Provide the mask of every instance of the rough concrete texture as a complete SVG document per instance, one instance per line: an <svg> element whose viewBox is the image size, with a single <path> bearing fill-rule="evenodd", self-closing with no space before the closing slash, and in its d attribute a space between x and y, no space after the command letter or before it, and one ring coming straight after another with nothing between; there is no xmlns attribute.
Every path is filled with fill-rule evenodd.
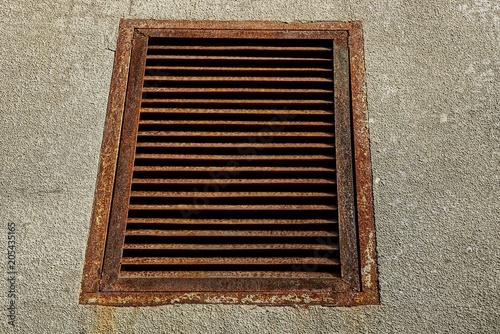
<svg viewBox="0 0 500 334"><path fill-rule="evenodd" d="M471 0L410 1L406 0L355 1L339 0L217 0L154 0L80 0L24 1L2 0L0 4L0 153L0 226L5 229L0 234L1 262L4 269L7 261L7 222L16 222L18 279L17 321L15 329L7 324L7 286L5 268L0 281L0 333L257 333L496 333L500 332L499 236L500 208L500 104L499 100L500 48L500 5L499 1ZM311 308L210 305L182 305L142 308L116 308L78 305L78 298L101 141L118 24L121 17L139 18L303 21L362 20L364 27L370 133L372 153L381 297L381 305L350 308Z"/></svg>

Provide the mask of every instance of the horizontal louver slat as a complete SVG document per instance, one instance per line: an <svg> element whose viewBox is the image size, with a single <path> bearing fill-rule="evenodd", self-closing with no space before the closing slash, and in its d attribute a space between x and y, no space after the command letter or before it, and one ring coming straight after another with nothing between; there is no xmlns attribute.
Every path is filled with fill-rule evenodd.
<svg viewBox="0 0 500 334"><path fill-rule="evenodd" d="M166 160L164 159L185 160L203 160L207 159L214 160L225 160L229 161L240 160L334 160L334 157L330 156L316 155L208 155L210 154L204 155L170 154L137 154L135 159L159 159Z"/></svg>
<svg viewBox="0 0 500 334"><path fill-rule="evenodd" d="M184 224L227 225L264 225L262 224L270 225L274 224L279 225L286 225L295 224L299 225L304 224L309 224L313 225L320 224L332 225L337 223L337 221L333 219L330 220L326 219L254 219L188 219L162 218L137 218L129 217L127 221L133 224L141 223L148 224Z"/></svg>
<svg viewBox="0 0 500 334"><path fill-rule="evenodd" d="M334 273L322 272L301 271L291 272L276 271L271 269L264 271L233 271L229 270L223 271L219 270L215 271L201 269L197 271L188 270L178 271L164 271L160 270L152 271L123 271L120 273L120 277L127 278L180 278L182 279L197 278L266 278L300 279L321 279L336 278L340 275Z"/></svg>
<svg viewBox="0 0 500 334"><path fill-rule="evenodd" d="M249 265L268 265L299 264L312 264L335 265L340 265L339 261L335 259L312 257L288 258L255 258L251 257L241 258L225 257L203 258L161 258L139 257L122 259L122 264L140 264L163 265L190 265L213 264Z"/></svg>
<svg viewBox="0 0 500 334"><path fill-rule="evenodd" d="M145 250L149 250L153 249L160 250L230 250L270 250L274 249L283 250L307 249L320 250L338 250L338 244L287 244L283 243L279 244L276 243L272 244L186 244L188 243L180 244L166 244L128 244L124 245L124 249Z"/></svg>
<svg viewBox="0 0 500 334"><path fill-rule="evenodd" d="M168 120L141 120L138 125L199 125L206 126L219 125L242 126L252 126L254 125L267 126L326 126L330 127L334 124L323 122L283 122L261 121L246 122L238 121L192 121L180 120L176 121Z"/></svg>
<svg viewBox="0 0 500 334"><path fill-rule="evenodd" d="M229 46L225 45L221 46L209 45L151 45L147 48L150 50L210 50L253 50L276 51L283 51L287 52L294 51L304 51L308 52L315 51L332 51L332 48L324 47L302 47L290 46L286 47L274 46L243 45L237 46Z"/></svg>
<svg viewBox="0 0 500 334"><path fill-rule="evenodd" d="M333 133L317 132L251 132L213 132L191 131L151 131L147 132L145 131L141 131L137 134L140 136L167 136L171 137L178 136L199 136L203 137L222 136L249 137L253 136L268 137L333 137Z"/></svg>
<svg viewBox="0 0 500 334"><path fill-rule="evenodd" d="M240 166L236 167L229 166L220 167L206 166L208 167L196 166L135 166L133 171L168 172L239 172L308 172L335 172L335 170L330 168L322 167L247 167Z"/></svg>
<svg viewBox="0 0 500 334"><path fill-rule="evenodd" d="M129 205L130 210L336 210L336 206L314 205L194 205L179 204L175 205Z"/></svg>
<svg viewBox="0 0 500 334"><path fill-rule="evenodd" d="M319 179L220 179L215 178L211 179L133 179L131 183L139 184L143 183L144 184L261 184L265 183L270 184L316 184L335 184L335 180Z"/></svg>
<svg viewBox="0 0 500 334"><path fill-rule="evenodd" d="M235 61L233 60L242 61L281 61L285 62L294 61L303 61L326 62L331 62L331 59L319 58L305 58L283 57L267 57L263 56L259 57L229 56L213 56L207 55L203 56L181 55L149 55L146 59L157 59L166 60L170 59L181 60L202 60L206 61L215 60L220 60Z"/></svg>
<svg viewBox="0 0 500 334"><path fill-rule="evenodd" d="M317 148L332 149L333 145L326 144L322 143L310 143L306 144L302 143L271 143L267 144L247 143L197 143L175 142L140 142L142 143L137 143L136 147L151 147L155 148L168 147L182 147L186 148L190 147L201 148L214 148L218 147L227 148L290 148Z"/></svg>
<svg viewBox="0 0 500 334"><path fill-rule="evenodd" d="M217 198L226 197L335 197L335 194L324 193L300 192L210 192L145 192L131 191L131 197L186 197L190 198L203 197L213 197Z"/></svg>
<svg viewBox="0 0 500 334"><path fill-rule="evenodd" d="M280 89L258 88L204 88L206 87L198 88L188 88L154 87L147 87L143 89L143 92L176 93L263 93L270 94L274 93L297 94L308 94L315 93L326 94L330 94L333 92L330 90L318 89Z"/></svg>
<svg viewBox="0 0 500 334"><path fill-rule="evenodd" d="M325 73L331 72L331 69L325 68L306 67L302 68L294 67L282 67L278 68L264 67L226 67L208 66L204 67L196 66L164 66L160 65L154 66L149 65L151 66L146 66L146 70L149 71L153 70L182 71L188 70L189 71L198 71L203 72L212 71L231 72L235 71L248 72L310 72L321 72Z"/></svg>
<svg viewBox="0 0 500 334"><path fill-rule="evenodd" d="M332 82L332 80L327 78L317 77L268 77L234 76L145 76L143 81L156 81L154 82L171 81L179 82L186 81L231 81L235 82L246 81L263 82L270 81L274 83L279 82Z"/></svg>
<svg viewBox="0 0 500 334"><path fill-rule="evenodd" d="M224 236L249 237L335 237L339 235L335 232L319 231L292 231L266 230L262 231L250 230L128 230L125 234L128 236L185 236L189 237L196 236L204 236L206 237L211 236L215 237Z"/></svg>

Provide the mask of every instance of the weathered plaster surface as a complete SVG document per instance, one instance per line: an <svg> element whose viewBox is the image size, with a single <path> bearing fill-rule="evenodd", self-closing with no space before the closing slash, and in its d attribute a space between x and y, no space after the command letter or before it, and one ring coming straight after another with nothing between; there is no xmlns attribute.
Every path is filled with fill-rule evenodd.
<svg viewBox="0 0 500 334"><path fill-rule="evenodd" d="M402 1L251 0L183 1L105 0L23 1L3 0L0 5L0 224L6 231L0 232L1 264L5 266L7 222L16 222L18 238L18 316L15 330L7 324L7 281L0 279L0 333L330 333L500 333L500 262L499 258L500 190L500 5L498 1L476 0ZM118 23L121 16L134 18L303 21L328 20L361 20L364 26L368 100L371 137L381 296L382 305L356 308L310 308L207 305L181 305L144 308L115 308L78 305L78 297L101 140Z"/></svg>

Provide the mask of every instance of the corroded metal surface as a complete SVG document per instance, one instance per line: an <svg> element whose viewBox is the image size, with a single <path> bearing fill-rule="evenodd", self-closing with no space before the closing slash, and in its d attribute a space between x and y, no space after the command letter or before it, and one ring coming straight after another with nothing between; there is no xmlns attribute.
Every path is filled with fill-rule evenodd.
<svg viewBox="0 0 500 334"><path fill-rule="evenodd" d="M185 29L208 30L295 30L331 31L350 31L361 27L353 22L310 22L306 23L294 22L285 23L279 22L245 21L232 22L228 21L187 21L165 20L142 20L129 19L122 20L123 26L140 29Z"/></svg>
<svg viewBox="0 0 500 334"><path fill-rule="evenodd" d="M267 114L278 115L282 114L289 115L331 115L331 112L322 110L292 110L288 109L286 110L272 109L268 110L264 109L212 109L208 108L206 109L202 109L182 108L184 109L172 108L167 109L161 108L142 108L141 111L142 114L153 113L159 113L159 114L167 112L177 113L184 114L182 113L195 114L254 114L258 112L260 114Z"/></svg>
<svg viewBox="0 0 500 334"><path fill-rule="evenodd" d="M352 289L359 290L359 278L358 251L356 237L356 229L354 189L353 158L351 136L351 115L349 87L349 54L347 44L347 32L342 32L334 39L334 72L335 130L337 183L338 207L339 233L340 255L342 263L342 277L351 284Z"/></svg>
<svg viewBox="0 0 500 334"><path fill-rule="evenodd" d="M333 39L336 35L335 31L312 31L290 30L247 30L241 29L235 30L229 29L225 30L221 29L214 29L209 32L212 39L213 38L235 38L235 33L239 34L237 38L246 39L262 39L260 38L275 39L285 38L292 39ZM151 37L176 38L207 38L207 30L181 29L139 29L140 32L146 34Z"/></svg>
<svg viewBox="0 0 500 334"><path fill-rule="evenodd" d="M335 194L325 193L309 192L210 192L212 193L204 192L131 192L131 197L186 197L190 198L197 197L213 197L217 198L226 197L292 197L335 197Z"/></svg>
<svg viewBox="0 0 500 334"><path fill-rule="evenodd" d="M334 250L338 250L338 244L323 244L325 245L317 244L246 244L125 244L123 248L126 249L176 249L174 250L183 249L201 249L205 250L218 249L239 249L237 250L246 249L315 249ZM292 276L298 273L287 273Z"/></svg>
<svg viewBox="0 0 500 334"><path fill-rule="evenodd" d="M98 292L105 247L116 167L123 114L131 53L131 46L134 29L128 25L126 21L122 21L120 26L110 91L100 157L99 168L96 184L95 197L84 267L82 286L82 296L88 293Z"/></svg>
<svg viewBox="0 0 500 334"><path fill-rule="evenodd" d="M122 306L137 306L176 303L227 303L272 305L315 304L337 306L378 303L374 225L371 191L371 172L366 124L366 101L364 89L361 24L337 22L298 23L152 21L122 20L114 76L110 99L81 297L81 303ZM223 38L242 39L242 45L224 45ZM125 72L131 57L132 63L127 89ZM176 42L194 37L195 45ZM267 45L262 39L286 41ZM211 44L195 44L208 37Z"/></svg>
<svg viewBox="0 0 500 334"><path fill-rule="evenodd" d="M281 225L300 224L298 225L307 224L334 224L339 223L334 219L264 219L175 219L167 218L169 219L161 218L132 218L128 217L128 223L173 224L208 224L223 225L242 224L247 225L272 224Z"/></svg>
<svg viewBox="0 0 500 334"><path fill-rule="evenodd" d="M250 236L271 237L290 237L290 242L294 242L291 237L334 237L338 236L338 232L324 231L291 231L269 230L191 230L153 230L145 229L143 230L130 230L126 232L126 235L146 236L175 236L179 237L186 236L224 236L228 237L233 236L241 236L246 237Z"/></svg>
<svg viewBox="0 0 500 334"><path fill-rule="evenodd" d="M364 75L364 59L362 29L361 24L357 22L352 22L349 29L350 35L349 41L351 76L351 97L354 140L354 156L356 187L356 196L358 231L358 239L360 254L361 285L366 299L373 303L379 303L379 301L376 249L375 228L373 206L372 177L369 142L366 94Z"/></svg>
<svg viewBox="0 0 500 334"><path fill-rule="evenodd" d="M214 132L192 131L187 132L169 131L150 131L148 132L139 132L138 135L141 136L166 136L170 137L187 136L215 137L226 136L232 136L247 137L256 136L255 132ZM259 132L259 136L266 137L331 137L333 133L315 132L290 132L286 133L266 132Z"/></svg>
<svg viewBox="0 0 500 334"><path fill-rule="evenodd" d="M371 294L363 292L316 292L305 291L293 292L274 292L235 292L230 294L217 292L188 292L170 293L120 292L104 294L94 293L86 294L81 300L82 303L115 306L148 306L185 303L196 304L206 303L211 304L233 304L268 305L272 306L285 305L311 305L334 306L365 305L378 303L378 299Z"/></svg>
<svg viewBox="0 0 500 334"><path fill-rule="evenodd" d="M108 236L106 244L106 251L103 263L103 271L100 283L101 289L105 289L113 284L120 269L121 249L125 235L126 221L128 213L129 194L132 181L129 175L132 173L134 160L137 128L137 124L139 119L140 99L142 87L141 83L144 73L144 59L146 55L147 41L147 37L139 33L135 29L131 54L131 64L127 89L127 95L123 119L123 124L119 149L119 155L118 159L111 211L108 230Z"/></svg>

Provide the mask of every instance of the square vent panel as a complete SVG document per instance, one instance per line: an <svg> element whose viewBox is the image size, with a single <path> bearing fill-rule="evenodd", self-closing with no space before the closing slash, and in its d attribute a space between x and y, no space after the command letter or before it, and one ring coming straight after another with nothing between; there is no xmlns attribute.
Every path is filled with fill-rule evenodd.
<svg viewBox="0 0 500 334"><path fill-rule="evenodd" d="M149 305L179 302L213 303L356 305L378 303L370 165L366 124L361 30L359 23L318 23L198 22L122 20L112 82L80 302L110 305Z"/></svg>

